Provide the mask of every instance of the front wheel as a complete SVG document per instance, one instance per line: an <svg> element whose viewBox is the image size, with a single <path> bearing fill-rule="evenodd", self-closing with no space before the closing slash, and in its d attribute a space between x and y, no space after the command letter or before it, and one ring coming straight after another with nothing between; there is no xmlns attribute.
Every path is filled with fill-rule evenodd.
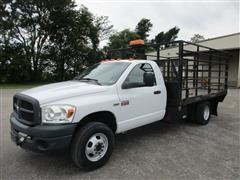
<svg viewBox="0 0 240 180"><path fill-rule="evenodd" d="M79 129L79 130L76 134L73 141L71 149L71 155L74 162L78 167L84 170L93 170L98 168L102 166L107 162L110 157L111 156L114 144L114 135L111 129L106 125L102 123L98 122L91 122Z"/></svg>
<svg viewBox="0 0 240 180"><path fill-rule="evenodd" d="M210 103L208 102L201 102L203 103L199 103L197 106L196 113L196 122L201 125L205 125L209 123L210 117L211 116Z"/></svg>

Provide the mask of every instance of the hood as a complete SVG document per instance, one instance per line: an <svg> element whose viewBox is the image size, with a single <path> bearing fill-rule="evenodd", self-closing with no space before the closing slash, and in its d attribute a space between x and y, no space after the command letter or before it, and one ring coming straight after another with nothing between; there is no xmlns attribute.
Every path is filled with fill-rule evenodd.
<svg viewBox="0 0 240 180"><path fill-rule="evenodd" d="M21 92L21 93L32 97L38 100L40 104L42 104L50 102L59 100L73 97L78 96L87 95L102 92L107 90L107 86L103 86L77 81L64 81L66 82L62 82L45 85L34 88Z"/></svg>

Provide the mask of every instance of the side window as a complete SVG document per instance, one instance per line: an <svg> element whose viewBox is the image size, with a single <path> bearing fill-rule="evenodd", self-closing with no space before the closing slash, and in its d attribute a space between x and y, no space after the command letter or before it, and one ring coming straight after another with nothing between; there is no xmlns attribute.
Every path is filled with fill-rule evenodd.
<svg viewBox="0 0 240 180"><path fill-rule="evenodd" d="M127 89L130 88L143 87L148 86L152 86L156 85L156 82L155 75L152 68L150 64L146 63L142 63L144 64L139 64L134 67L125 80L123 84L123 88ZM149 79L152 79L152 83L149 83Z"/></svg>

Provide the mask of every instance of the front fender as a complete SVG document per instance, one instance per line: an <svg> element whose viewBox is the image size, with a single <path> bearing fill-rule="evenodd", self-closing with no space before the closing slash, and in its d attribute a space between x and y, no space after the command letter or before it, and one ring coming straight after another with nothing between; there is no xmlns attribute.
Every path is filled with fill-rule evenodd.
<svg viewBox="0 0 240 180"><path fill-rule="evenodd" d="M69 98L67 98L63 100L52 102L46 105L59 104L68 104L73 105L76 107L76 111L73 119L73 123L77 123L82 119L88 115L96 112L103 111L108 111L112 113L113 113L117 120L119 112L117 104L119 103L119 99L117 95L117 93L116 86L112 86L106 91L92 94L88 95L80 96Z"/></svg>

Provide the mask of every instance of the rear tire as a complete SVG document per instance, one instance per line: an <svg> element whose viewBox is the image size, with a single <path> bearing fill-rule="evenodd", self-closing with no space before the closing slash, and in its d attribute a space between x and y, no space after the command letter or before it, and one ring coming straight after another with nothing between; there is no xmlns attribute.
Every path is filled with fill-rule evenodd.
<svg viewBox="0 0 240 180"><path fill-rule="evenodd" d="M193 123L195 123L195 114L196 110L195 109L195 105L192 107L188 107L188 114L186 120L186 122Z"/></svg>
<svg viewBox="0 0 240 180"><path fill-rule="evenodd" d="M106 125L100 122L91 122L79 129L74 138L72 143L71 152L72 159L76 166L83 170L89 171L92 170L96 169L102 166L107 162L110 157L111 156L114 145L114 135L111 129Z"/></svg>
<svg viewBox="0 0 240 180"><path fill-rule="evenodd" d="M208 102L201 102L203 103L199 103L196 108L196 112L195 116L196 115L195 119L197 123L201 125L205 125L209 123L210 117L211 116L210 103Z"/></svg>

